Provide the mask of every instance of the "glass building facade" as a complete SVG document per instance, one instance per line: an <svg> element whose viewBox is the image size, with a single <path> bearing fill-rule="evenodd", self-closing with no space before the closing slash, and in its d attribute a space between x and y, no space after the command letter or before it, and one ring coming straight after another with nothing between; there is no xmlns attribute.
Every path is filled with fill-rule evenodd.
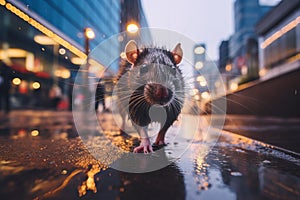
<svg viewBox="0 0 300 200"><path fill-rule="evenodd" d="M256 29L260 37L259 41L260 59L260 74L261 78L265 79L281 75L285 73L293 71L299 69L300 51L300 1L292 1L284 0L259 22Z"/></svg>
<svg viewBox="0 0 300 200"><path fill-rule="evenodd" d="M112 0L104 1L66 0L60 1L62 0L41 0L37 1L27 0L17 0L21 3L29 10L37 14L77 43L82 47L84 46L83 32L85 27L89 27L93 29L95 33L96 37L91 41L91 49L105 39L115 34L119 33L120 27L120 5L119 1Z"/></svg>
<svg viewBox="0 0 300 200"><path fill-rule="evenodd" d="M1 63L0 84L3 76L5 76L3 69L8 67L11 78L8 86L12 108L49 108L54 106L55 102L51 101L58 95L63 99L70 99L72 92L72 87L77 71L87 58L84 30L87 26L95 32L95 38L89 41L89 48L92 49L111 36L120 32L121 16L121 2L112 0L105 1L59 0L40 0L36 1L32 0L0 0L0 59ZM119 43L116 42L104 53L108 55L115 51L119 51ZM100 69L106 67L100 63L91 61L90 66ZM118 64L109 67L114 72L118 71ZM62 104L61 108L66 110L66 105ZM66 104L70 105L70 101Z"/></svg>
<svg viewBox="0 0 300 200"><path fill-rule="evenodd" d="M250 73L249 72L253 71L257 71L258 65L253 66L253 62L257 63L257 55L250 59L249 51L257 50L257 45L253 47L253 40L257 40L257 36L255 32L255 26L259 19L269 11L273 7L268 5L262 5L259 0L250 0L252 1L244 0L236 0L234 4L234 25L235 31L229 41L229 55L232 62L232 67L231 74L237 76L242 75L247 76L257 76ZM251 60L255 60L254 62Z"/></svg>
<svg viewBox="0 0 300 200"><path fill-rule="evenodd" d="M262 16L272 8L271 6L264 6L260 5L259 0L254 0L250 1L244 0L236 0L234 4L234 28L235 32L230 42L230 56L233 58L237 56L239 56L245 53L245 46L249 38L256 38L255 27L255 25Z"/></svg>

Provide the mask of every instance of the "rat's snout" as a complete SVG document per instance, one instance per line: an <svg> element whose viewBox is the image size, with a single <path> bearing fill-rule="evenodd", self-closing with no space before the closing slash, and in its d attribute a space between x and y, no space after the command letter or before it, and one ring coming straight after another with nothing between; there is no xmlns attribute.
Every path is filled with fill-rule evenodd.
<svg viewBox="0 0 300 200"><path fill-rule="evenodd" d="M151 83L146 85L145 90L146 99L150 99L152 104L158 103L156 104L164 105L168 103L171 99L172 95L172 91L168 88L163 85L156 83Z"/></svg>
<svg viewBox="0 0 300 200"><path fill-rule="evenodd" d="M158 99L162 99L167 98L169 94L168 93L168 89L162 85L158 84L155 84L154 88L155 88L154 92L154 96Z"/></svg>

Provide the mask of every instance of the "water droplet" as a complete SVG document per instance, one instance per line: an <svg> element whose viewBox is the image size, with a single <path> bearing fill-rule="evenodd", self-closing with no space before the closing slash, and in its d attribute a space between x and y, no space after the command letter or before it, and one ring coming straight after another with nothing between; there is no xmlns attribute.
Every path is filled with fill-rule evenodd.
<svg viewBox="0 0 300 200"><path fill-rule="evenodd" d="M237 152L244 153L246 151L239 149L234 150Z"/></svg>
<svg viewBox="0 0 300 200"><path fill-rule="evenodd" d="M1 164L5 164L3 165L7 164L10 164L11 162L12 161L2 160L0 163Z"/></svg>
<svg viewBox="0 0 300 200"><path fill-rule="evenodd" d="M265 164L269 164L272 163L268 160L265 160L261 163Z"/></svg>
<svg viewBox="0 0 300 200"><path fill-rule="evenodd" d="M130 184L130 181L126 180L125 180L123 184L125 185L125 186Z"/></svg>
<svg viewBox="0 0 300 200"><path fill-rule="evenodd" d="M242 176L242 173L238 172L231 172L230 174L233 176Z"/></svg>

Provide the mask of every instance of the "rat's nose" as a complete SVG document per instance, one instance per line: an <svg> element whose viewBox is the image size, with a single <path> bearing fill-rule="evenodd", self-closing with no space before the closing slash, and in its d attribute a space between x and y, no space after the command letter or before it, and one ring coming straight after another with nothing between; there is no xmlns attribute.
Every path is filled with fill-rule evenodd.
<svg viewBox="0 0 300 200"><path fill-rule="evenodd" d="M158 100L167 98L169 94L168 89L162 85L158 84L156 84L155 89L154 96L155 94L156 99L158 99Z"/></svg>
<svg viewBox="0 0 300 200"><path fill-rule="evenodd" d="M170 101L173 95L173 92L168 88L161 84L155 83L150 83L149 85L148 83L145 87L144 93L146 98L152 104L157 104L164 105Z"/></svg>

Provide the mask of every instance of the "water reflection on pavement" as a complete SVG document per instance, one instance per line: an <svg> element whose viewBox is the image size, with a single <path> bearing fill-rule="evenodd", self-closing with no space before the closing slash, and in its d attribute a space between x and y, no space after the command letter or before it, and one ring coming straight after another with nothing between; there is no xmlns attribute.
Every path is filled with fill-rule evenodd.
<svg viewBox="0 0 300 200"><path fill-rule="evenodd" d="M42 111L38 112L28 111L14 111L7 117L0 118L0 191L1 199L114 199L258 199L300 199L300 161L297 156L284 153L267 145L242 137L224 132L211 150L211 143L200 138L195 140L181 158L172 164L160 170L142 174L126 173L115 170L96 160L89 153L78 136L72 120L72 114L68 112L60 112ZM108 137L116 143L123 140L115 139L120 137L114 133ZM185 140L175 145L186 146ZM172 148L166 148L166 153L172 153ZM207 150L210 150L208 155L203 156ZM133 145L133 141L124 145Z"/></svg>

